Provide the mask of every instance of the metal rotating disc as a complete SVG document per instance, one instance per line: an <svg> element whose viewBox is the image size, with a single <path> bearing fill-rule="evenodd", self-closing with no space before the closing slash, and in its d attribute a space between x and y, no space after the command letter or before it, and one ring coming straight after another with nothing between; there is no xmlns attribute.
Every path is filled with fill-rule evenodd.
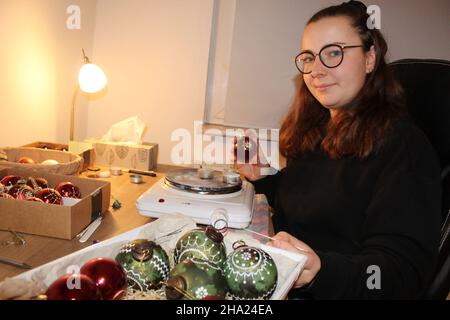
<svg viewBox="0 0 450 320"><path fill-rule="evenodd" d="M168 173L164 181L166 185L181 190L201 194L226 194L240 191L242 187L242 181L238 181L234 183L230 183L224 182L223 171L211 170L206 175L204 171L200 171L196 169L180 169Z"/></svg>

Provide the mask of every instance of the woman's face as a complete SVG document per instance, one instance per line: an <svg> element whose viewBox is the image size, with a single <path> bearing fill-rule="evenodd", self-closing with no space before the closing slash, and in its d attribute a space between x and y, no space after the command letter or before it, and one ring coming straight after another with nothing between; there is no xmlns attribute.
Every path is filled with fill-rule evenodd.
<svg viewBox="0 0 450 320"><path fill-rule="evenodd" d="M323 65L317 55L312 67L312 72L308 74L303 74L304 81L312 95L325 107L329 109L332 116L340 108L353 100L362 87L366 79L366 75L372 71L375 63L375 52L372 46L370 51L366 53L362 47L344 49L344 55L342 63L337 68L329 68ZM330 17L308 24L304 31L301 50L310 50L316 54L325 46L329 44L352 45L362 45L362 41L357 32L352 26L348 17Z"/></svg>

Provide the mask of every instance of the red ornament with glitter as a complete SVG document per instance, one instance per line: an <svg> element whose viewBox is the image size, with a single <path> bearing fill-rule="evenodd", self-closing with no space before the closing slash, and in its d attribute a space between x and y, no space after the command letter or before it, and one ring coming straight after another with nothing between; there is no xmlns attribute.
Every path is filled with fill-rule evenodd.
<svg viewBox="0 0 450 320"><path fill-rule="evenodd" d="M14 198L19 200L23 200L32 197L34 197L34 190L30 187L24 184L16 184L9 189L8 194L12 196Z"/></svg>
<svg viewBox="0 0 450 320"><path fill-rule="evenodd" d="M19 183L22 184L22 181L24 184L26 180L23 178L19 176L13 175L6 175L0 182L0 183L7 187L11 187Z"/></svg>
<svg viewBox="0 0 450 320"><path fill-rule="evenodd" d="M39 191L35 194L36 197L41 199L44 203L52 204L61 205L63 204L62 197L59 193L59 192L53 189L49 188L46 188Z"/></svg>
<svg viewBox="0 0 450 320"><path fill-rule="evenodd" d="M85 275L75 274L67 274L62 276L52 283L48 289L47 288L46 295L48 300L99 300L102 298L99 289L91 279Z"/></svg>
<svg viewBox="0 0 450 320"><path fill-rule="evenodd" d="M45 178L39 177L35 178L31 177L29 177L27 183L27 185L34 189L38 188L42 189L50 187L48 182ZM33 180L33 178L36 184L37 185L34 185Z"/></svg>
<svg viewBox="0 0 450 320"><path fill-rule="evenodd" d="M80 273L87 276L92 279L99 289L104 300L119 300L126 294L127 284L127 278L126 274L120 265L115 260L108 258L95 258L84 264Z"/></svg>
<svg viewBox="0 0 450 320"><path fill-rule="evenodd" d="M73 183L71 182L62 182L54 189L57 191L62 195L60 196L72 198L81 199L81 192L79 187Z"/></svg>

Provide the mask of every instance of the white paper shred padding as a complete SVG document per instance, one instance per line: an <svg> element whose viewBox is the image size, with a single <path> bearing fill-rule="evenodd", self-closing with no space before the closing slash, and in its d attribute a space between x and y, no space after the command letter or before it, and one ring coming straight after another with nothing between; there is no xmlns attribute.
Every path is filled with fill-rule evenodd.
<svg viewBox="0 0 450 320"><path fill-rule="evenodd" d="M167 214L155 221L137 228L130 231L88 247L29 271L10 279L6 279L4 283L0 283L0 292L3 285L8 281L9 293L15 279L23 285L23 280L30 281L30 285L35 284L41 286L47 287L54 281L63 274L76 272L85 263L91 259L99 257L104 257L115 258L121 247L129 241L142 238L146 238L152 240L156 240L168 252L173 250L178 239L188 231L197 227L193 220L180 214ZM269 253L275 261L278 271L278 282L277 287L271 299L284 299L306 263L306 256L301 254L297 254L262 244L254 239L249 235L245 235L241 232L237 233L230 232L225 236L224 240L228 254L233 251L232 246L235 241L242 240L248 245L259 247ZM15 295L10 293L11 297Z"/></svg>

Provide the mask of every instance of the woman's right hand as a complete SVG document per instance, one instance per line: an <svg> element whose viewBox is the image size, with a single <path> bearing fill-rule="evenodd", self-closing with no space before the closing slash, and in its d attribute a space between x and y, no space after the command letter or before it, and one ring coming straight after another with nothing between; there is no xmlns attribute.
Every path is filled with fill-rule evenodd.
<svg viewBox="0 0 450 320"><path fill-rule="evenodd" d="M251 181L256 181L266 176L261 172L261 168L267 168L271 166L268 164L266 159L259 146L259 143L256 137L251 136L246 134L246 136L238 138L239 137L233 137L233 148L231 158L237 169L244 177Z"/></svg>

